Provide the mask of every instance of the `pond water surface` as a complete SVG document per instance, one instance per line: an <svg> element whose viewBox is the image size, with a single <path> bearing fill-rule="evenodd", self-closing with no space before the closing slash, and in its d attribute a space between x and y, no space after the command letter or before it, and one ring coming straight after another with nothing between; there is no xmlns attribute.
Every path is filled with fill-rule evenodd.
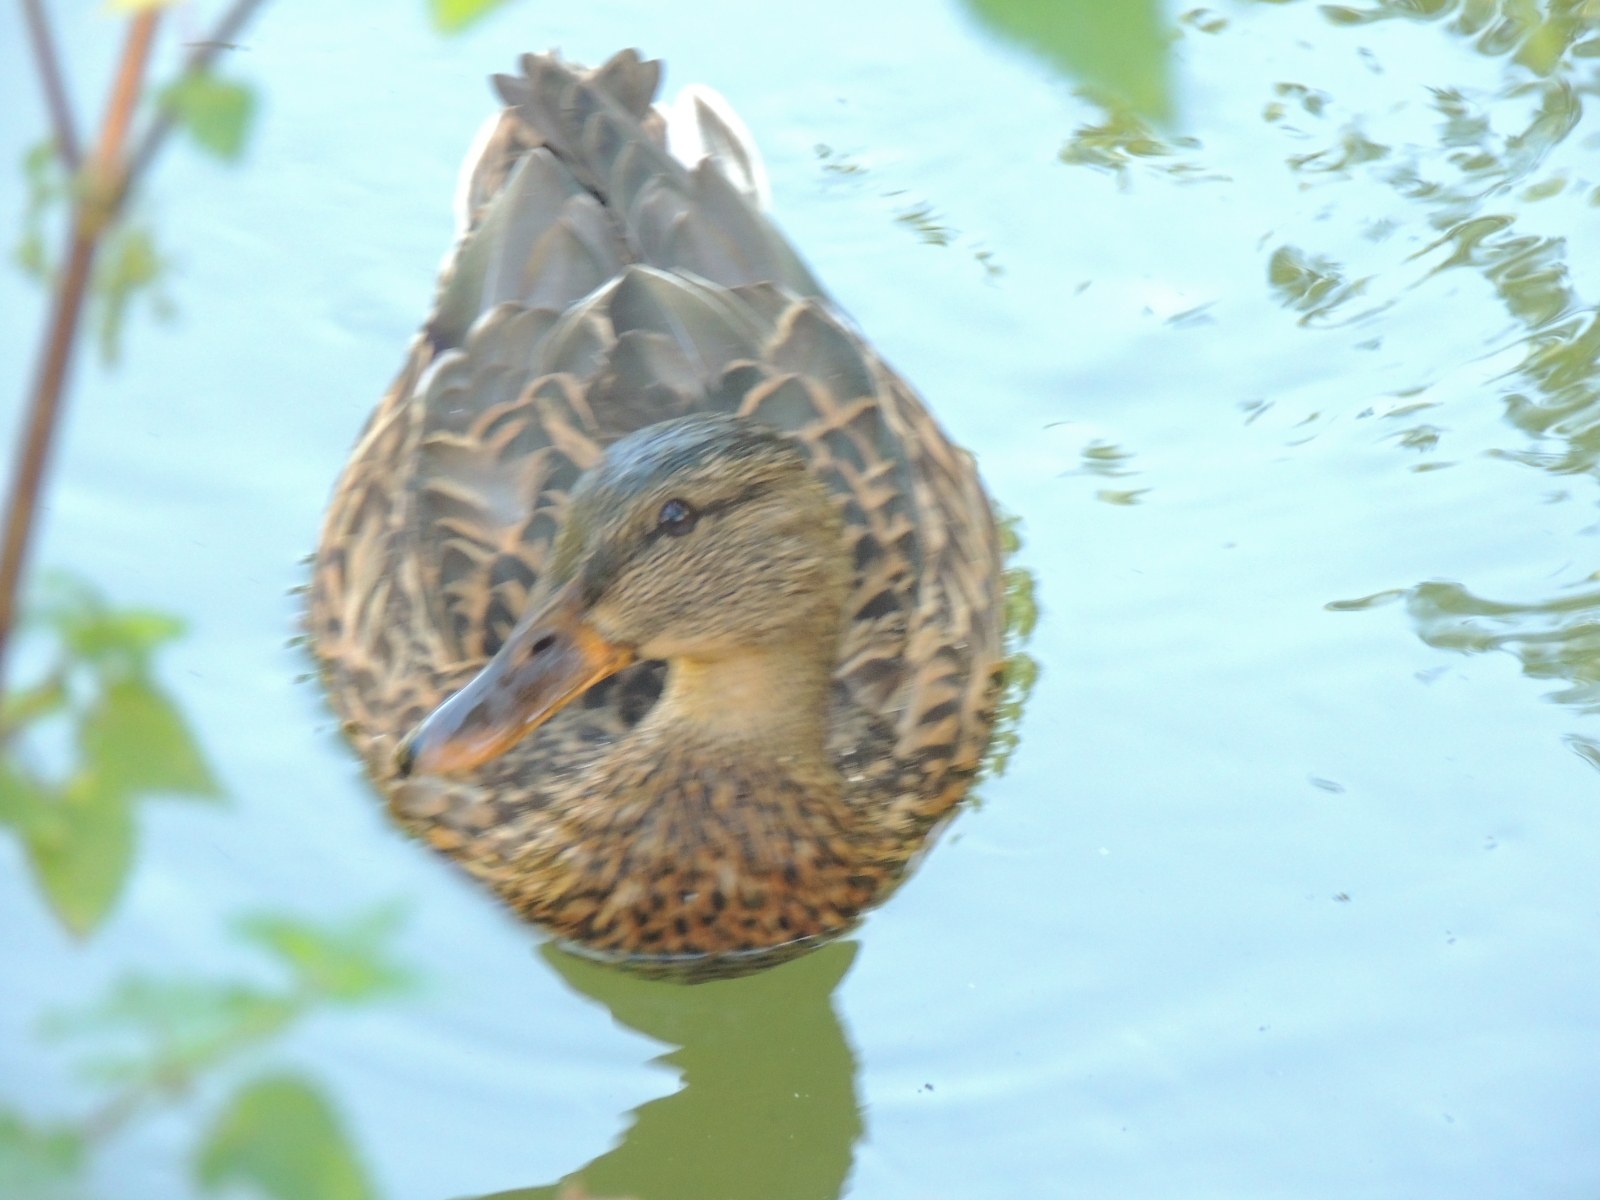
<svg viewBox="0 0 1600 1200"><path fill-rule="evenodd" d="M47 1117L87 1101L36 1022L128 970L256 971L227 930L240 911L345 914L403 900L402 953L424 982L409 998L312 1021L270 1052L326 1086L377 1194L395 1200L547 1193L572 1176L593 1196L719 1200L1032 1196L1593 1200L1600 1191L1600 586L1596 581L1600 231L1594 59L1493 23L1533 4L1376 4L1371 12L1243 1L1171 16L1174 121L1146 136L1074 92L1074 82L955 3L514 2L454 40L438 37L408 5L271 3L233 64L261 87L263 110L247 162L233 170L174 153L155 176L148 204L177 260L175 325L135 320L121 368L81 367L36 561L81 570L117 599L183 614L193 627L162 668L229 790L230 806L143 805L139 865L116 916L86 945L64 936L37 896L13 839L0 840L0 1097ZM628 44L668 61L668 88L703 80L727 94L766 152L779 221L826 285L978 460L995 498L1019 517L1043 615L1030 649L1042 668L1013 757L905 887L848 942L753 979L687 989L640 981L554 955L462 876L387 825L288 639L331 481L430 301L459 157L490 104L484 76L550 44L591 63ZM188 1194L184 1153L211 1100L205 1094L129 1130L98 1164L97 1194L133 1200ZM0 13L0 163L15 162L43 125L14 11ZM4 273L0 396L15 407L29 377L40 295ZM60 16L79 80L104 79L118 30L84 3ZM21 220L20 183L0 171L0 225Z"/></svg>

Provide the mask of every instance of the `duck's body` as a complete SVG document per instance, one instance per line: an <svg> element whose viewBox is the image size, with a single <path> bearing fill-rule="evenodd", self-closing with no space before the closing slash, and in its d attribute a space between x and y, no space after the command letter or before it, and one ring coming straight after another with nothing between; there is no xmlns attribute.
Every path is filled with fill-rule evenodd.
<svg viewBox="0 0 1600 1200"><path fill-rule="evenodd" d="M690 169L667 153L662 116L651 107L660 68L626 51L595 73L529 55L523 76L498 80L508 105L463 174L464 235L445 268L437 306L355 449L329 513L315 569L309 625L335 710L399 820L484 880L524 916L589 951L638 964L756 965L839 933L887 892L970 784L987 740L1001 663L999 564L994 521L969 456L951 446L915 395L853 332L757 206L764 175L735 122L701 92L688 109L712 155Z"/></svg>

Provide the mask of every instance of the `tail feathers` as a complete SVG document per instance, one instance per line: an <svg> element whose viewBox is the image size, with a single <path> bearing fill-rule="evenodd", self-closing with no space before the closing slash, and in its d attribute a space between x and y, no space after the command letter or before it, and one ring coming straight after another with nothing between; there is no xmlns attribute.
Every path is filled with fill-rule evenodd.
<svg viewBox="0 0 1600 1200"><path fill-rule="evenodd" d="M770 208L771 194L767 170L751 132L725 98L712 88L692 83L681 90L672 105L664 109L667 147L672 156L691 169L708 159L758 210Z"/></svg>
<svg viewBox="0 0 1600 1200"><path fill-rule="evenodd" d="M437 351L460 345L481 314L502 303L564 311L619 273L632 258L598 200L578 183L569 169L548 148L540 147L525 153L513 166L503 186L482 211L475 228L463 240L445 271L428 334Z"/></svg>
<svg viewBox="0 0 1600 1200"><path fill-rule="evenodd" d="M565 63L553 54L523 56L521 76L496 76L495 84L509 107L480 131L463 172L456 202L463 235L445 268L429 336L437 351L461 345L478 317L503 302L565 311L633 263L685 273L728 287L773 283L807 298L826 295L806 266L759 206L767 187L765 167L744 124L721 97L706 87L687 87L667 112L652 106L662 67L627 49L593 72Z"/></svg>
<svg viewBox="0 0 1600 1200"><path fill-rule="evenodd" d="M635 51L624 51L597 71L585 73L551 55L524 55L522 76L497 76L496 86L521 123L555 155L581 186L595 195L622 229L630 257L648 265L692 272L728 287L773 281L805 296L823 296L822 288L755 202L765 188L765 170L747 132L728 106L707 89L690 89L668 117L649 107L660 64L641 61ZM667 150L669 137L688 153L695 137L703 154L691 169Z"/></svg>

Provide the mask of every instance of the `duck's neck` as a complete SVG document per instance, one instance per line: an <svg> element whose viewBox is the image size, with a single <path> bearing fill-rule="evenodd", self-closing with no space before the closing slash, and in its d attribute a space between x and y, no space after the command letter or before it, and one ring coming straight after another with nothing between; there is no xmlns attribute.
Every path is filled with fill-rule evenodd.
<svg viewBox="0 0 1600 1200"><path fill-rule="evenodd" d="M681 735L739 747L743 753L766 757L825 761L833 656L820 657L810 641L748 648L712 657L682 657L671 660L664 692L647 720L652 733Z"/></svg>

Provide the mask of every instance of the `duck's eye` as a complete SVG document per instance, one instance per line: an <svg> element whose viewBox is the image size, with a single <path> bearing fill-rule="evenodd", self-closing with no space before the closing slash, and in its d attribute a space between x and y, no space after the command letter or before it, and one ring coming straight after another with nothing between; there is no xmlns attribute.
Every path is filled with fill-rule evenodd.
<svg viewBox="0 0 1600 1200"><path fill-rule="evenodd" d="M677 537L682 536L693 529L698 519L698 513L690 504L683 500L674 498L668 500L663 504L658 516L658 529L670 536Z"/></svg>

